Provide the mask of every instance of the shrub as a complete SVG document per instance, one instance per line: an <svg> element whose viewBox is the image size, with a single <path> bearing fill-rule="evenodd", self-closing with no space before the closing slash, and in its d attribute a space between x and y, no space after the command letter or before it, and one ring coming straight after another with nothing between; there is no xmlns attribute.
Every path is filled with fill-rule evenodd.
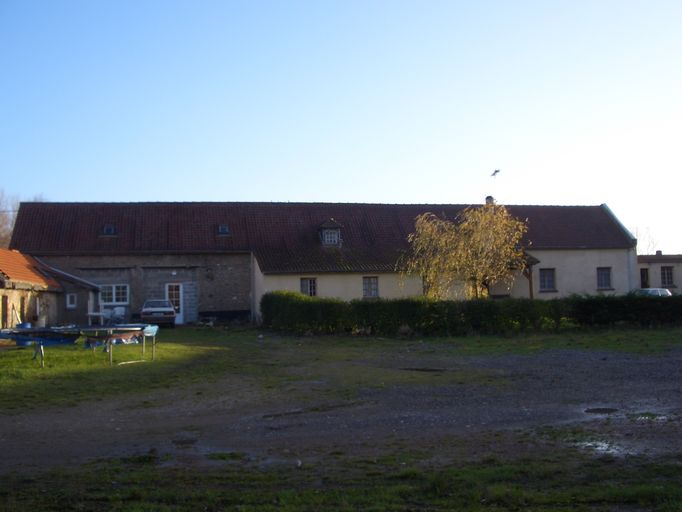
<svg viewBox="0 0 682 512"><path fill-rule="evenodd" d="M348 303L339 299L311 297L297 292L276 291L265 294L261 300L261 311L263 324L276 330L300 334L309 333L327 334L341 332L350 328L350 308Z"/></svg>
<svg viewBox="0 0 682 512"><path fill-rule="evenodd" d="M570 316L578 325L588 327L621 324L635 326L655 326L680 324L682 320L682 296L664 297L642 297L631 295L623 296L575 296L565 299Z"/></svg>

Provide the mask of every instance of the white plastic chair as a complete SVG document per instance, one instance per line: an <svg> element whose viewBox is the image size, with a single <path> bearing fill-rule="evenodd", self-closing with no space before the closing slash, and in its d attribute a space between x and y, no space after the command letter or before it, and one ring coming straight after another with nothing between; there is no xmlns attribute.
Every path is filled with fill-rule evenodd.
<svg viewBox="0 0 682 512"><path fill-rule="evenodd" d="M117 323L123 323L125 320L125 307L121 306L117 306L112 309L111 322L112 323L116 324Z"/></svg>

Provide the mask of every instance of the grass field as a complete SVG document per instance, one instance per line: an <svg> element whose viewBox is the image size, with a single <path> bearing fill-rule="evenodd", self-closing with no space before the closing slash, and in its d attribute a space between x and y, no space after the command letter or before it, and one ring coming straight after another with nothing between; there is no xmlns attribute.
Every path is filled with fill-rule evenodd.
<svg viewBox="0 0 682 512"><path fill-rule="evenodd" d="M488 459L440 466L424 464L422 453L402 445L377 457L358 458L333 449L317 462L294 465L269 465L238 452L211 453L200 470L172 463L156 451L133 458L100 460L94 463L30 474L13 473L2 476L0 488L0 510L123 510L127 511L262 510L638 510L682 511L682 449L665 458L593 456L566 447L517 460ZM325 376L333 385L324 393L350 398L359 387L401 384L432 385L479 383L505 386L504 380L493 374L470 370L445 375L427 371L441 357L529 354L551 349L663 353L682 344L682 329L575 332L526 337L481 337L442 339L390 339L355 337L287 337L252 330L196 329L165 330L160 334L156 360L137 364L117 364L142 358L140 346L116 346L113 367L109 367L108 356L99 349L93 352L78 345L46 348L46 368L31 359L32 350L0 350L0 418L41 407L62 407L170 388L192 388L206 384L228 373L246 381L265 395L272 392L303 393L295 384ZM380 361L408 352L416 357L421 371L405 372L381 366Z"/></svg>
<svg viewBox="0 0 682 512"><path fill-rule="evenodd" d="M200 382L209 382L227 371L254 380L265 389L281 386L283 381L314 379L315 375L295 375L298 367L316 367L319 374L335 373L334 363L348 362L338 376L341 386L362 385L421 379L427 385L434 377L426 372L378 372L352 362L359 359L377 359L404 351L420 354L427 360L430 354L465 356L513 353L526 354L549 349L567 349L625 351L636 353L651 353L662 352L677 344L682 345L682 329L600 331L585 333L576 332L521 337L416 338L394 339L363 337L285 337L249 329L239 330L178 328L161 332L158 338L156 361L151 362L151 349L147 348L144 363L118 365L122 362L142 360L140 345L116 345L114 352L114 367L109 367L108 355L99 348L95 350L86 349L79 343L69 346L51 346L46 348L45 369L32 359L32 348L0 350L0 411L5 412L49 405L70 405L89 400L100 400L112 395L125 395L146 390L180 386ZM460 375L455 378L480 379L486 375Z"/></svg>
<svg viewBox="0 0 682 512"><path fill-rule="evenodd" d="M330 471L322 467L263 469L253 468L243 461L227 459L216 467L199 471L180 468L166 468L154 454L145 457L96 463L76 470L62 470L27 476L9 475L4 478L0 494L0 504L10 511L60 511L64 510L161 511L231 510L248 511L312 511L343 510L393 511L448 510L495 511L512 510L595 511L636 510L679 511L682 506L682 460L655 462L636 460L620 461L609 458L593 460L560 453L551 458L519 460L513 463L488 460L479 463L427 470L412 467L408 464L399 470L384 460L349 460Z"/></svg>

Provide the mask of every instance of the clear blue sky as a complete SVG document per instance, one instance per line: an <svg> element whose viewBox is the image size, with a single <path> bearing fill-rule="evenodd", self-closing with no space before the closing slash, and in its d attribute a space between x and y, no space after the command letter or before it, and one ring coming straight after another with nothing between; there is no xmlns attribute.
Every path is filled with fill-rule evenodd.
<svg viewBox="0 0 682 512"><path fill-rule="evenodd" d="M682 233L678 227L682 141L682 1L573 0L567 1L311 1L307 2L127 0L0 0L0 169L4 193L26 199L39 195L50 201L296 201L418 203L480 203L489 193L505 204L607 204L625 225L641 237L643 249L682 254Z"/></svg>

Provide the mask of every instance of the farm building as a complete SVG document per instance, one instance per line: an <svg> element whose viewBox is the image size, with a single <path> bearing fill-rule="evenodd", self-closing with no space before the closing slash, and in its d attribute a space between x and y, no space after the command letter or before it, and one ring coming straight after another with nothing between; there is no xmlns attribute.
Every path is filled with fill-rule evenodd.
<svg viewBox="0 0 682 512"><path fill-rule="evenodd" d="M221 202L217 203L53 203L32 202L20 205L11 246L36 257L49 265L101 287L101 306L125 308L127 319L134 319L145 299L170 298L178 313L178 323L198 321L201 317L257 317L261 295L272 290L293 290L313 295L344 298L415 296L423 292L419 277L402 277L399 271L400 259L409 249L407 237L414 229L415 216L428 211L452 219L468 205ZM527 222L528 230L523 243L533 265L525 277L520 274L511 287L497 287L494 295L543 298L563 297L573 293L624 293L638 286L636 241L605 205L593 206L506 206L512 215Z"/></svg>
<svg viewBox="0 0 682 512"><path fill-rule="evenodd" d="M49 266L30 256L15 250L0 249L0 328L10 328L22 323L40 326L68 323L84 323L88 321L88 311L96 306L98 289L97 285L60 271Z"/></svg>

